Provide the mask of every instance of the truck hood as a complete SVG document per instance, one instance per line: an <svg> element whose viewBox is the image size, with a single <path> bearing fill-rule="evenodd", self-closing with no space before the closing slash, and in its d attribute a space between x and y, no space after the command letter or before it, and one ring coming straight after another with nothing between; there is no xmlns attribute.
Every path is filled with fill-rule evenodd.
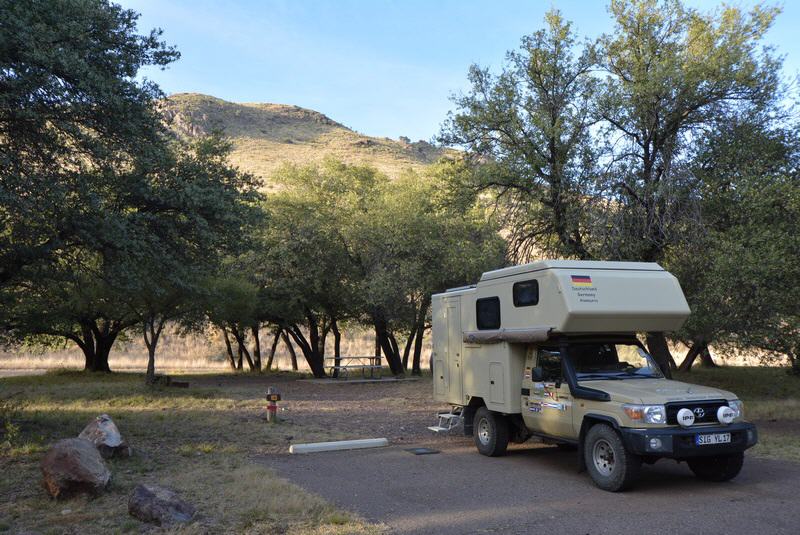
<svg viewBox="0 0 800 535"><path fill-rule="evenodd" d="M621 380L588 380L578 382L582 386L597 389L609 394L613 400L625 403L660 404L677 401L690 401L714 399L721 399L732 400L738 397L730 392L714 388L665 379L623 379Z"/></svg>

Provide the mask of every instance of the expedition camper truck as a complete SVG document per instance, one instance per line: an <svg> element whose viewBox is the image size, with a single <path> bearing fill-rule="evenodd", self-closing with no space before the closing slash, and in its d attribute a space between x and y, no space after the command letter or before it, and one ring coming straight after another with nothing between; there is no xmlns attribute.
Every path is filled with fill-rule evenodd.
<svg viewBox="0 0 800 535"><path fill-rule="evenodd" d="M637 333L676 331L691 313L677 279L656 263L573 261L547 260L484 273L477 285L449 290L433 296L433 379L434 399L452 406L451 412L440 414L440 424L431 430L447 429L446 421L462 420L465 435L473 435L479 453L490 456L504 455L509 440L522 443L533 435L564 448L578 448L581 469L586 469L598 487L615 492L631 486L643 462L650 463L665 457L687 462L694 474L703 479L723 482L736 476L742 467L743 452L757 442L756 428L743 420L742 403L730 392L665 379L660 369L637 337Z"/></svg>

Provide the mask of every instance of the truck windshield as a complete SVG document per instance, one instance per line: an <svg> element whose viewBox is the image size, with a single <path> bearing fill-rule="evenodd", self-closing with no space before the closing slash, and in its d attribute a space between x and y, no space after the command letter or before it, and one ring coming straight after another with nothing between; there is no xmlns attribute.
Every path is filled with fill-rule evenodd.
<svg viewBox="0 0 800 535"><path fill-rule="evenodd" d="M651 356L636 344L627 342L588 342L586 343L571 343L569 347L569 360L576 373L577 380L624 379L645 378L660 378L664 376Z"/></svg>

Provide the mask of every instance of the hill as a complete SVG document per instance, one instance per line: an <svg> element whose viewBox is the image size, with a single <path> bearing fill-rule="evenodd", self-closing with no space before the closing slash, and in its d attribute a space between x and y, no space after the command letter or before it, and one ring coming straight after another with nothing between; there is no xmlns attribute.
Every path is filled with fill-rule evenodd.
<svg viewBox="0 0 800 535"><path fill-rule="evenodd" d="M328 155L349 163L368 163L391 176L395 176L404 169L421 167L437 160L445 151L424 141L412 142L405 137L398 140L370 137L356 132L318 112L296 106L264 103L233 103L202 94L183 93L170 96L163 104L163 111L167 124L181 136L188 137L206 134L215 129L221 129L233 140L234 148L231 158L234 164L264 179L284 163L306 164L320 161Z"/></svg>

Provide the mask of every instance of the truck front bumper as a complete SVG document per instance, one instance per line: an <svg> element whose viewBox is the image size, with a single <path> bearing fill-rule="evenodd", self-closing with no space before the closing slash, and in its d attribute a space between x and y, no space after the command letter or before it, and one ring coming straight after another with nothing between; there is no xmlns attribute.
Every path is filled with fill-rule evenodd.
<svg viewBox="0 0 800 535"><path fill-rule="evenodd" d="M742 452L756 444L758 439L756 427L747 421L728 425L704 426L699 426L691 428L653 428L643 429L621 428L620 431L627 450L638 455L681 459L695 457L719 455ZM717 434L719 433L730 433L731 439L729 443L697 445L696 436L701 435Z"/></svg>

